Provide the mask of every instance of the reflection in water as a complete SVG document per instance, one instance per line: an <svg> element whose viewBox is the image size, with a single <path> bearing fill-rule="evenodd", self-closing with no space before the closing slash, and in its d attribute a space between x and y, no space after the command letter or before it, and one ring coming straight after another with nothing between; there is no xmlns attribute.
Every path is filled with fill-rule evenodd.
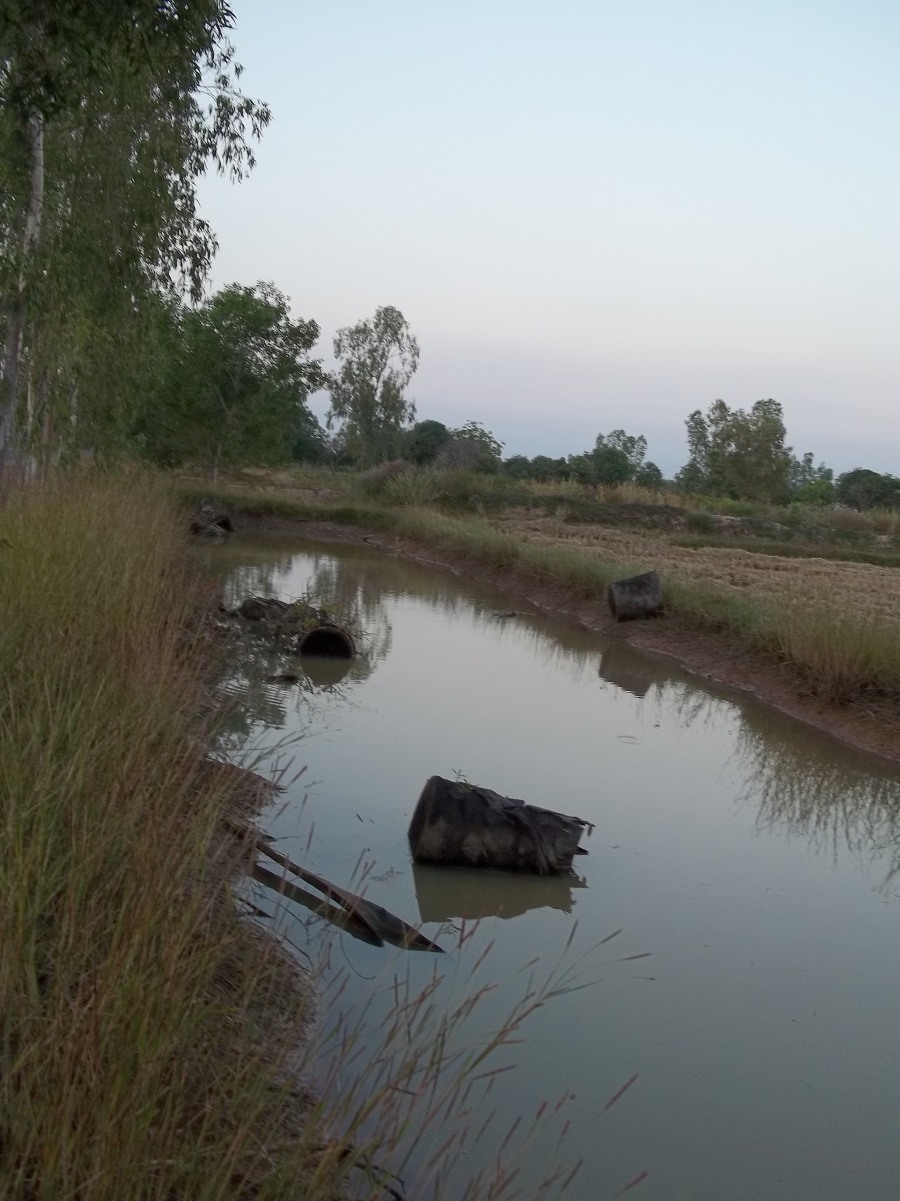
<svg viewBox="0 0 900 1201"><path fill-rule="evenodd" d="M703 684L669 660L654 660L620 643L525 608L471 579L463 581L359 547L285 546L237 541L209 553L235 571L230 588L291 598L318 586L361 606L383 656L369 680L348 677L318 689L307 676L294 689L274 688L264 678L278 670L260 646L247 648L254 667L234 665L235 676L257 688L245 726L254 739L305 732L316 713L319 727L302 747L305 776L266 818L271 836L326 877L352 886L398 914L438 925L482 917L443 965L461 981L492 941L483 997L489 1008L471 1037L484 1040L506 1020L506 1003L492 990L568 944L580 956L622 928L623 956L602 964L603 991L579 990L532 1013L511 1056L517 1071L491 1077L491 1101L504 1125L560 1096L575 1096L566 1124L586 1167L565 1195L576 1201L619 1195L741 1201L777 1196L802 1201L844 1201L849 1195L893 1196L900 1163L894 1117L900 1032L895 1019L897 889L883 886L900 864L900 782L896 773L723 688ZM584 867L589 880L518 877L410 864L406 833L419 780L458 767L509 792L576 811L597 822L598 852ZM382 951L342 937L334 951L355 973L341 1000L368 1012L376 981L393 972ZM526 1147L517 1162L525 1196L551 1158ZM479 1170L493 1153L488 1138L456 1157L459 1174ZM322 920L290 913L285 929L303 945ZM414 990L426 987L424 957L405 957L400 972ZM636 974L628 960L652 951L652 976ZM441 1197L464 1196L458 1177L447 1175ZM434 991L435 1012L443 1014L448 992ZM392 986L384 994L385 1013L397 1012Z"/></svg>
<svg viewBox="0 0 900 1201"><path fill-rule="evenodd" d="M817 851L828 849L835 859L842 847L867 860L886 859L885 886L900 872L900 786L895 769L872 758L856 755L811 728L785 718L776 711L750 698L741 698L741 721L735 726L734 757L744 781L737 802L757 809L755 828L803 838ZM652 695L660 722L675 719L683 729L717 721L722 711L721 695L735 695L712 684L701 690L695 679L677 665L645 657L621 642L604 645L599 675L639 699Z"/></svg>
<svg viewBox="0 0 900 1201"><path fill-rule="evenodd" d="M786 720L779 712L749 698L741 698L741 720L735 727L734 757L744 781L737 802L757 809L755 828L803 838L817 851L828 849L835 858L843 847L862 859L887 859L885 886L900 872L900 786L895 769L872 758L858 756L799 722ZM736 695L714 685L698 688L696 679L676 664L650 658L617 641L603 645L599 675L639 700L651 694L660 722L676 721L684 729L715 722L721 717L723 695Z"/></svg>
<svg viewBox="0 0 900 1201"><path fill-rule="evenodd" d="M549 908L571 913L576 903L572 890L587 888L585 879L573 873L556 876L543 876L413 864L412 870L421 921L442 923L456 919L478 919L490 917L513 918L534 909Z"/></svg>
<svg viewBox="0 0 900 1201"><path fill-rule="evenodd" d="M227 564L224 592L226 607L233 608L249 595L272 595L292 591L279 599L296 599L302 593L318 606L340 615L358 633L357 653L351 660L295 655L287 644L276 645L267 633L243 622L233 633L232 650L219 688L227 701L220 723L219 752L237 761L257 728L283 729L290 721L295 727L294 736L306 731L313 713L307 706L312 693L342 695L367 678L390 651L392 632L383 597L369 588L352 565L321 554L315 556L313 567L302 588L285 589L296 556L282 554L269 557L262 563L231 562L247 551L238 543L222 549L232 551L217 564L220 575Z"/></svg>
<svg viewBox="0 0 900 1201"><path fill-rule="evenodd" d="M604 642L599 669L599 674L602 678L639 699L643 698L654 685L659 683L659 673L654 663L646 656L636 655L633 649L621 642L611 638Z"/></svg>
<svg viewBox="0 0 900 1201"><path fill-rule="evenodd" d="M353 664L353 659L322 656L303 655L299 657L300 667L311 684L320 689L333 689L347 677Z"/></svg>
<svg viewBox="0 0 900 1201"><path fill-rule="evenodd" d="M871 860L887 859L886 884L900 871L900 783L891 767L848 755L802 726L785 722L769 709L748 705L737 738L735 753L742 765L745 782L739 801L757 808L756 828L781 831L789 836L801 836L817 850L829 850L835 859L843 846L856 856Z"/></svg>

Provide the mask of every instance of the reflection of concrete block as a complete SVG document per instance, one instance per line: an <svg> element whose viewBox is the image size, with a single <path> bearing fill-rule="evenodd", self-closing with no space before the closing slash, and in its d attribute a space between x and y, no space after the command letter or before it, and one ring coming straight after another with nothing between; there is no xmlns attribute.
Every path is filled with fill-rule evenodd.
<svg viewBox="0 0 900 1201"><path fill-rule="evenodd" d="M530 910L547 907L570 913L575 903L572 890L586 887L585 881L573 873L543 876L520 873L497 872L415 864L412 869L421 922L444 922L459 919L475 920L495 916L506 919L518 916Z"/></svg>
<svg viewBox="0 0 900 1201"><path fill-rule="evenodd" d="M661 673L659 665L644 654L623 643L611 640L603 647L599 669L599 676L623 690L639 698L643 698L654 683L660 679Z"/></svg>

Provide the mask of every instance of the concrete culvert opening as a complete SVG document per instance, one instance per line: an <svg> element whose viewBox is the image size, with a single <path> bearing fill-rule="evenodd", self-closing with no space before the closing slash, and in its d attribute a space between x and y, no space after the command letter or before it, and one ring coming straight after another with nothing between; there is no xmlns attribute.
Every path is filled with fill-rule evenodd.
<svg viewBox="0 0 900 1201"><path fill-rule="evenodd" d="M336 626L318 626L301 635L296 648L298 653L305 656L317 656L329 658L352 659L354 654L354 645L352 637L344 630Z"/></svg>

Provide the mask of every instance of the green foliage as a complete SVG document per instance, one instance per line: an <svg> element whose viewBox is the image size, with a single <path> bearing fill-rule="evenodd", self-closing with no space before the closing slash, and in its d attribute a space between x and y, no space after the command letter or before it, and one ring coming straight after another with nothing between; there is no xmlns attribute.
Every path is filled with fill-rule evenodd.
<svg viewBox="0 0 900 1201"><path fill-rule="evenodd" d="M592 465L594 482L606 485L614 485L626 482L632 478L634 469L625 452L616 446L600 444L589 457Z"/></svg>
<svg viewBox="0 0 900 1201"><path fill-rule="evenodd" d="M835 490L833 482L833 471L823 463L815 466L813 452L807 452L801 460L792 459L790 477L791 499L801 504L824 505L834 504Z"/></svg>
<svg viewBox="0 0 900 1201"><path fill-rule="evenodd" d="M684 520L686 527L699 533L710 533L716 529L716 523L714 517L709 513L701 511L686 512Z"/></svg>
<svg viewBox="0 0 900 1201"><path fill-rule="evenodd" d="M629 473L621 478L599 479L601 483L618 483L633 478L642 466L646 454L647 440L643 435L629 435L622 429L616 429L605 435L598 435L593 453L597 464L598 476L605 472L617 477L623 469ZM621 464L623 458L628 467L624 469ZM610 452L618 452L618 458L613 456Z"/></svg>
<svg viewBox="0 0 900 1201"><path fill-rule="evenodd" d="M531 464L528 458L522 455L516 455L504 460L502 464L502 472L512 478L518 480L524 480L530 478Z"/></svg>
<svg viewBox="0 0 900 1201"><path fill-rule="evenodd" d="M314 456L324 454L324 435L306 403L308 394L325 384L320 361L309 358L319 332L315 322L291 320L287 298L270 283L260 283L253 288L230 284L195 310L172 303L162 309L160 360L154 387L147 389L136 430L150 459L167 465L195 460L218 468L241 463L281 463L295 456L299 445Z"/></svg>
<svg viewBox="0 0 900 1201"><path fill-rule="evenodd" d="M499 441L477 421L468 421L461 428L449 430L450 436L440 449L436 459L436 465L445 468L479 472L494 473L500 469L503 444Z"/></svg>
<svg viewBox="0 0 900 1201"><path fill-rule="evenodd" d="M567 465L566 460L561 458L555 459L542 455L537 455L531 461L529 478L539 482L547 482L563 480L567 475Z"/></svg>
<svg viewBox="0 0 900 1201"><path fill-rule="evenodd" d="M661 488L665 483L662 471L654 462L648 461L640 466L635 473L633 479L636 484L642 487L653 490Z"/></svg>
<svg viewBox="0 0 900 1201"><path fill-rule="evenodd" d="M196 183L209 166L238 179L254 165L251 144L269 121L269 110L236 90L240 69L227 35L234 18L222 0L158 4L155 0L27 0L9 0L0 7L0 165L5 183L0 193L0 313L5 335L5 395L0 405L0 453L8 440L34 457L49 460L88 444L99 449L119 443L131 417L127 402L132 385L147 368L154 298L188 287L197 299L215 246L212 231L198 213Z"/></svg>
<svg viewBox="0 0 900 1201"><path fill-rule="evenodd" d="M418 366L419 347L402 313L391 305L376 309L374 317L338 331L332 344L340 370L327 381L332 398L327 420L329 430L338 422L345 447L361 465L366 466L396 455L400 450L402 432L415 418L415 403L406 397L405 391Z"/></svg>
<svg viewBox="0 0 900 1201"><path fill-rule="evenodd" d="M451 437L451 431L443 423L433 420L425 420L415 424L409 432L404 441L403 448L404 457L419 465L433 462L443 447Z"/></svg>
<svg viewBox="0 0 900 1201"><path fill-rule="evenodd" d="M840 503L858 510L864 510L876 508L900 509L900 479L888 474L882 475L870 470L858 468L839 476L835 490L837 498Z"/></svg>
<svg viewBox="0 0 900 1201"><path fill-rule="evenodd" d="M686 422L690 455L689 464L677 475L677 482L683 490L741 499L776 502L784 500L788 495L792 460L791 451L784 445L785 429L780 403L770 399L757 401L749 411L729 408L723 400L715 400L704 417L699 409L690 414Z"/></svg>

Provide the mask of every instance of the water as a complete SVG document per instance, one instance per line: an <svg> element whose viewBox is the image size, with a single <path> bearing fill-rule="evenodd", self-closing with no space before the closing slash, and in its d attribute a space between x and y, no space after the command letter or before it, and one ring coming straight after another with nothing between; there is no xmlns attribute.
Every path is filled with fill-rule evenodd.
<svg viewBox="0 0 900 1201"><path fill-rule="evenodd" d="M210 571L223 577L232 600L256 592L291 598L308 590L360 606L367 632L367 658L341 679L287 688L264 681L274 664L261 654L237 664L229 687L243 701L229 743L235 753L249 741L291 782L266 821L282 850L338 884L350 885L425 930L452 953L442 957L372 949L344 934L328 936L328 980L342 979L341 1013L364 1004L359 1028L371 1039L395 1003L394 977L419 990L437 966L451 978L437 990L441 1007L480 983L497 982L456 1037L476 1041L500 1023L532 978L541 981L559 963L586 987L551 998L522 1025L523 1044L500 1050L490 1065L516 1067L493 1078L488 1100L471 1098L469 1118L440 1121L418 1142L409 1175L449 1129L464 1141L438 1175L443 1197L463 1197L463 1181L492 1164L502 1132L522 1113L519 1138L544 1100L560 1108L511 1154L525 1184L536 1185L554 1162L584 1162L565 1196L586 1200L619 1194L670 1201L843 1200L851 1196L893 1197L900 1168L900 1024L897 1020L900 777L898 773L747 700L712 690L686 673L484 587L362 548L237 539L204 553ZM404 834L420 790L430 774L454 775L596 823L576 880L544 880L412 867ZM308 953L323 945L323 922L285 905L281 929ZM473 1131L496 1109L496 1122L477 1143ZM487 945L494 944L472 979L469 974Z"/></svg>

